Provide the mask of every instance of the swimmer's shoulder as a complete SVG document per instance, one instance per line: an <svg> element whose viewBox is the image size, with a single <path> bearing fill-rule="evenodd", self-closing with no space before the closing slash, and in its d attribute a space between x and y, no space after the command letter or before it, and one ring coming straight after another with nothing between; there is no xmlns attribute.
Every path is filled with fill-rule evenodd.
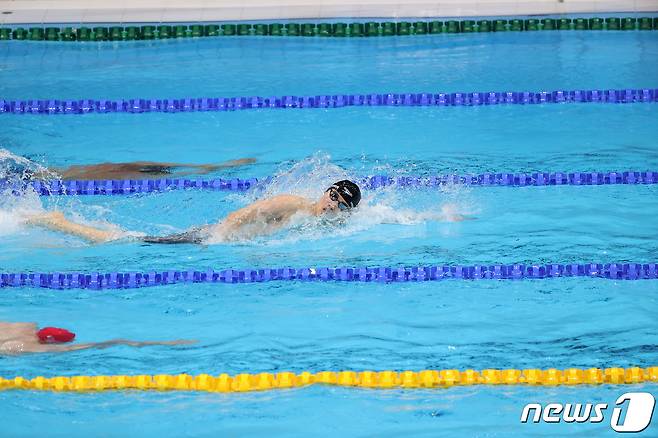
<svg viewBox="0 0 658 438"><path fill-rule="evenodd" d="M269 198L259 200L228 215L227 219L253 214L273 214L277 212L289 212L308 207L310 203L307 199L300 196L292 195L277 195Z"/></svg>
<svg viewBox="0 0 658 438"><path fill-rule="evenodd" d="M261 206L272 212L278 212L285 215L293 214L298 211L308 209L313 203L307 199L301 196L285 194L275 196L267 200L265 204Z"/></svg>
<svg viewBox="0 0 658 438"><path fill-rule="evenodd" d="M308 199L301 196L289 194L284 194L280 195L276 195L268 199L269 202L279 203L294 204L305 204L310 203Z"/></svg>

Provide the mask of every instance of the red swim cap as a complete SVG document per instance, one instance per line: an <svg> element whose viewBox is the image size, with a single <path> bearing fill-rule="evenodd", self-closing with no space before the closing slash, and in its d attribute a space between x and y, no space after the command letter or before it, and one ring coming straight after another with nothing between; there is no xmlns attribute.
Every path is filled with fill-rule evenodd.
<svg viewBox="0 0 658 438"><path fill-rule="evenodd" d="M41 343L64 343L71 342L75 338L75 334L65 329L52 327L47 327L40 330L36 333L38 338Z"/></svg>

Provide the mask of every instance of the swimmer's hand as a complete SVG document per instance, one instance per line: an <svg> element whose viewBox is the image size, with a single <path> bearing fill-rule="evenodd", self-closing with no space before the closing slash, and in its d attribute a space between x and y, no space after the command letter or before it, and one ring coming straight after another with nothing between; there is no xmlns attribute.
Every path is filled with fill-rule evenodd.
<svg viewBox="0 0 658 438"><path fill-rule="evenodd" d="M477 219L476 217L472 216L466 216L458 214L452 214L454 215L446 216L442 216L442 220L446 222L459 222L469 220L473 220Z"/></svg>
<svg viewBox="0 0 658 438"><path fill-rule="evenodd" d="M461 214L456 211L456 206L452 204L447 204L443 206L442 205L440 219L447 222L460 222L466 220L473 220L477 218L470 216L465 216Z"/></svg>
<svg viewBox="0 0 658 438"><path fill-rule="evenodd" d="M223 163L219 164L199 165L198 167L208 172L217 170L242 166L255 163L257 159L251 158L244 158L242 159L230 160Z"/></svg>

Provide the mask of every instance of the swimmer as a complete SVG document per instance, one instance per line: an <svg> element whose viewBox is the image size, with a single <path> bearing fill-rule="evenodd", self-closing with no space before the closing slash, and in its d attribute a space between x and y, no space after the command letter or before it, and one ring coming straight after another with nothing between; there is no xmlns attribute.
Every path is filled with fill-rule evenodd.
<svg viewBox="0 0 658 438"><path fill-rule="evenodd" d="M174 178L190 175L206 174L213 171L253 164L256 160L252 158L243 158L214 165L208 164L189 164L143 161L124 163L105 163L93 165L79 165L71 166L65 169L54 169L61 176L62 180L88 180L111 179L117 180L136 179L167 177Z"/></svg>
<svg viewBox="0 0 658 438"><path fill-rule="evenodd" d="M294 215L316 216L333 215L351 210L357 206L361 199L361 192L356 184L348 180L342 180L331 185L317 201L294 195L280 195L257 201L228 215L224 220L216 224L193 228L185 232L166 236L146 236L141 238L143 242L168 244L183 243L202 243L212 236L221 236L223 241L241 240L260 235L270 234L286 225ZM65 218L63 212L55 211L31 216L28 220L29 224L39 226L77 236L92 242L105 242L123 237L117 233L76 223Z"/></svg>
<svg viewBox="0 0 658 438"><path fill-rule="evenodd" d="M75 334L65 329L52 327L47 327L39 330L36 323L12 322L0 322L0 355L16 355L28 353L54 353L75 351L95 348L100 349L118 345L125 345L133 347L139 347L157 345L180 345L191 344L197 341L182 340L153 342L140 342L121 339L116 339L103 342L70 345L66 345L74 340Z"/></svg>
<svg viewBox="0 0 658 438"><path fill-rule="evenodd" d="M165 162L142 161L119 163L106 163L87 165L74 165L63 169L55 168L33 172L23 169L24 178L35 179L47 179L58 178L64 181L71 180L101 180L105 179L118 180L133 180L164 177L175 178L191 175L200 175L219 170L237 167L254 163L256 160L252 158L244 158L217 164L188 164Z"/></svg>

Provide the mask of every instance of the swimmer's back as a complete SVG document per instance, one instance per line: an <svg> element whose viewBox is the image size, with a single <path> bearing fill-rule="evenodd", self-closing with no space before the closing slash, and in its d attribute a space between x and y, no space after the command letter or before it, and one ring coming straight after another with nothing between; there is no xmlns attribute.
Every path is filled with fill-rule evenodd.
<svg viewBox="0 0 658 438"><path fill-rule="evenodd" d="M59 170L63 179L68 180L72 179L81 180L110 179L124 179L129 178L140 179L146 176L155 177L169 175L175 166L164 163L150 162L134 162L132 163L106 163L87 165L74 165L64 170Z"/></svg>

